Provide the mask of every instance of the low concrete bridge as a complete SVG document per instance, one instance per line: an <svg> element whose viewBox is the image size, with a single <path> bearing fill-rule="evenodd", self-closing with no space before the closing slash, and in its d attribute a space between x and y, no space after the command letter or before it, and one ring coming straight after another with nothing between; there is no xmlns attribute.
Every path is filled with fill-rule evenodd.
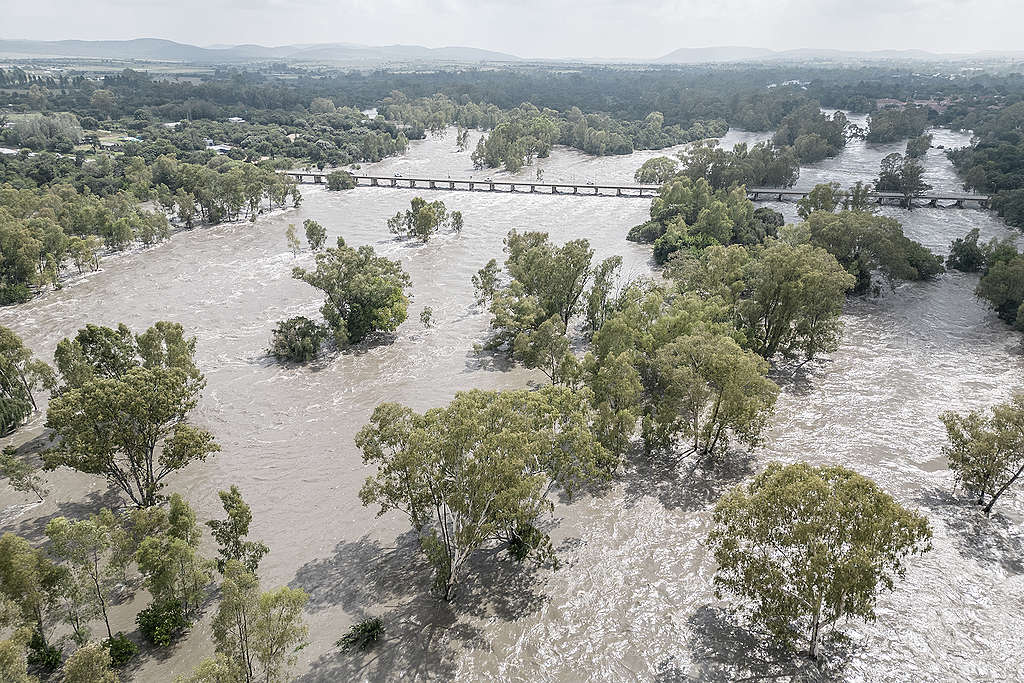
<svg viewBox="0 0 1024 683"><path fill-rule="evenodd" d="M548 183L537 181L522 180L464 179L358 175L352 174L357 186L431 190L590 196L651 198L657 196L660 185L640 184ZM915 196L914 200L932 206L941 206L938 202L952 202L951 206L963 208L971 202L982 208L988 208L990 197L985 195L946 193L939 192ZM747 187L747 197L753 201L794 201L807 196L810 191L784 188L769 188ZM326 184L328 173L287 171L282 173L298 183ZM873 192L869 196L879 204L905 204L905 199L902 194L889 192Z"/></svg>

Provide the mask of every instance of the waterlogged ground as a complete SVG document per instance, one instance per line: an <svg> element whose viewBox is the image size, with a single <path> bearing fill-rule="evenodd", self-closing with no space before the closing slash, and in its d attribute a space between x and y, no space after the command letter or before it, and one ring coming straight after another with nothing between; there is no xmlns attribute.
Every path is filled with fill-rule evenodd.
<svg viewBox="0 0 1024 683"><path fill-rule="evenodd" d="M626 276L650 274L649 248L624 241L627 229L645 218L648 200L422 192L464 212L466 230L420 245L394 241L383 224L414 195L407 190L361 188L340 194L308 188L302 208L262 217L254 224L225 225L178 234L165 245L103 261L103 270L22 306L0 310L0 323L13 328L43 357L86 322L142 328L159 319L177 320L199 338L197 359L209 382L195 420L215 432L224 450L218 457L176 475L170 486L193 502L203 520L221 514L216 490L238 484L256 515L250 532L273 548L260 569L265 587L287 584L308 590L311 644L299 654L299 674L304 681L457 679L527 681L733 680L746 677L872 681L1003 681L1024 679L1020 634L1024 631L1024 495L1008 496L990 521L961 503L940 453L945 438L938 413L990 405L1024 388L1021 339L972 297L977 277L954 273L847 304L843 346L829 358L777 376L783 390L766 445L709 475L667 463L631 458L607 491L557 506L550 529L564 567L523 572L496 554L482 554L450 609L426 595L429 578L404 519L361 507L356 494L367 473L352 438L379 401L401 401L421 410L447 402L458 389L524 387L541 377L472 353L487 331L487 315L473 306L470 275L501 250L503 235L511 228L549 231L556 241L589 237L599 258L620 253ZM701 545L715 497L773 460L845 464L871 477L904 503L928 515L934 530L934 550L915 561L897 591L881 598L877 623L844 625L848 643L836 647L822 672L795 665L749 632L713 597L713 565ZM414 281L411 314L392 345L361 348L302 369L270 363L264 352L275 320L318 310L316 292L290 277L291 267L312 262L288 253L283 230L311 217L355 245L368 243L402 262ZM53 493L39 506L6 491L0 494L0 527L39 539L46 521L57 514L82 515L113 499L97 479L60 471L49 476ZM903 221L908 235L939 251L974 226L986 237L1010 234L994 216L973 210L885 210ZM519 176L559 180L628 181L641 162L664 151L597 159L561 148ZM449 137L414 143L407 155L372 166L374 173L482 175ZM871 146L855 141L841 156L804 169L798 186L872 179L882 157L903 144ZM164 657L149 656L130 674L138 681L168 681L210 653L210 611L188 637ZM344 656L332 644L351 623L368 615L384 617L387 640L365 656ZM956 177L940 150L926 156L929 182L942 189L957 189ZM144 596L117 609L117 627L128 630ZM3 443L39 440L42 419ZM967 138L939 130L934 144L963 145ZM425 305L434 308L435 327L425 330L417 318ZM731 132L724 144L763 139L766 135ZM774 205L793 219L794 204Z"/></svg>

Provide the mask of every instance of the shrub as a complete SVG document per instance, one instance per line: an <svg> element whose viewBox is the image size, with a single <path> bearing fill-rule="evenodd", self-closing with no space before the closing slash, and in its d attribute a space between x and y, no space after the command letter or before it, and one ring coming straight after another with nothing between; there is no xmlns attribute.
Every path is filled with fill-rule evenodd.
<svg viewBox="0 0 1024 683"><path fill-rule="evenodd" d="M300 362L307 362L313 359L319 352L326 335L324 327L305 317L300 316L279 322L273 333L270 351L278 360Z"/></svg>
<svg viewBox="0 0 1024 683"><path fill-rule="evenodd" d="M161 603L155 603L140 612L136 618L140 631L147 641L158 646L167 646L190 625L179 601L168 601Z"/></svg>
<svg viewBox="0 0 1024 683"><path fill-rule="evenodd" d="M378 617L365 619L353 625L345 635L337 641L336 645L345 650L361 649L365 650L378 641L383 635L384 629L382 620Z"/></svg>
<svg viewBox="0 0 1024 683"><path fill-rule="evenodd" d="M120 668L129 662L139 651L138 646L120 631L119 633L112 638L108 639L103 642L104 646L108 649L113 667Z"/></svg>

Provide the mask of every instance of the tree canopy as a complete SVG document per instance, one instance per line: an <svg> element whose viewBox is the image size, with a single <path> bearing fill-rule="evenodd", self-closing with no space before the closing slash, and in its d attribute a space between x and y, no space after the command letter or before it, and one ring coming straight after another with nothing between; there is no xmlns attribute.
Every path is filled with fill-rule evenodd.
<svg viewBox="0 0 1024 683"><path fill-rule="evenodd" d="M931 529L925 517L906 509L867 478L841 466L784 465L773 462L748 485L742 485L723 496L715 506L712 529L706 542L717 564L714 580L717 594L734 596L749 608L750 620L769 631L779 643L790 645L803 642L810 657L816 659L824 630L849 617L873 621L879 592L894 589L897 580L905 575L907 558L930 550Z"/></svg>

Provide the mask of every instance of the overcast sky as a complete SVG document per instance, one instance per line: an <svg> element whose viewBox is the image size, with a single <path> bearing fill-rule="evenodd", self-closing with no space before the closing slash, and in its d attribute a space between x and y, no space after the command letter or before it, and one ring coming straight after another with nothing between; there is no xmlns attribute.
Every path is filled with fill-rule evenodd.
<svg viewBox="0 0 1024 683"><path fill-rule="evenodd" d="M492 49L525 57L654 58L678 48L730 45L774 48L911 49L951 52L1024 49L1024 0L647 0L642 2L603 0L41 0L0 0L1 37L39 39L119 39L155 37L202 45L256 43L266 45L301 43L344 42L378 45L400 43L434 47L456 45Z"/></svg>

